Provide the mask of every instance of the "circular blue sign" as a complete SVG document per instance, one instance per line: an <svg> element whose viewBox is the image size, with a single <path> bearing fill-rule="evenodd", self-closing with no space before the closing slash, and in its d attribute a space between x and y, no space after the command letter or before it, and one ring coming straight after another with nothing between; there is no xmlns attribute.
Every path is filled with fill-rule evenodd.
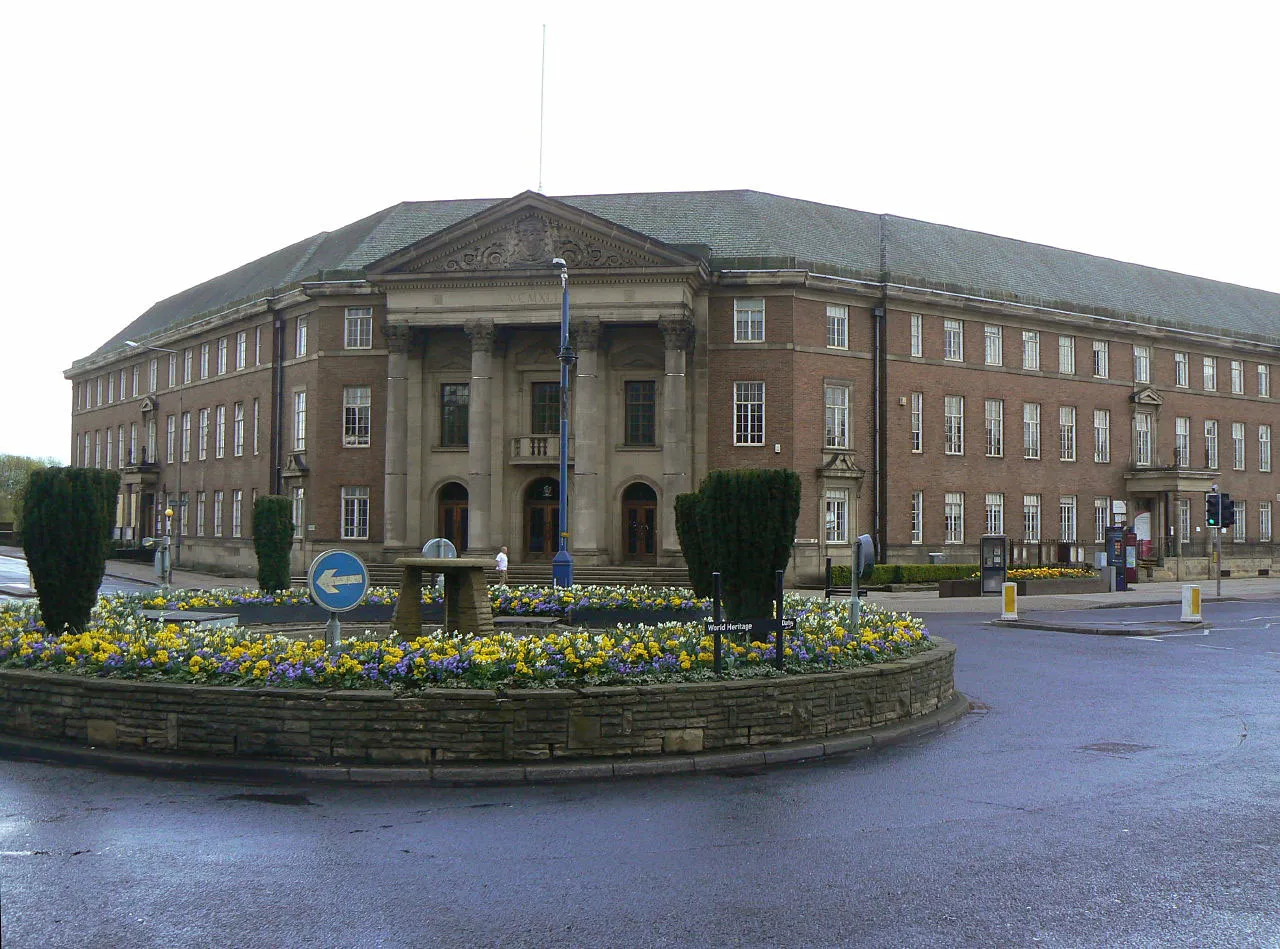
<svg viewBox="0 0 1280 949"><path fill-rule="evenodd" d="M308 587L312 600L321 607L332 612L341 612L349 610L360 604L369 586L368 570L359 556L343 550L329 550L318 555L313 561L308 574Z"/></svg>

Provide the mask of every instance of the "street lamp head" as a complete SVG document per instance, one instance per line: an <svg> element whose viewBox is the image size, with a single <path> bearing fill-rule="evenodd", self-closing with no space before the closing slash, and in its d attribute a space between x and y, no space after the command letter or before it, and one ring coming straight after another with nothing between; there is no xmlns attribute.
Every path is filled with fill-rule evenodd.
<svg viewBox="0 0 1280 949"><path fill-rule="evenodd" d="M140 346L138 342L131 340L125 340L124 342L127 347L136 348Z"/></svg>
<svg viewBox="0 0 1280 949"><path fill-rule="evenodd" d="M153 351L176 354L178 350L155 346L150 344L142 343L132 340L125 340L124 345L130 348L141 348Z"/></svg>
<svg viewBox="0 0 1280 949"><path fill-rule="evenodd" d="M551 265L559 267L563 269L567 269L567 263L564 258L556 257L551 260Z"/></svg>
<svg viewBox="0 0 1280 949"><path fill-rule="evenodd" d="M167 518L172 518L174 513L173 509L171 507L167 507L164 513Z"/></svg>

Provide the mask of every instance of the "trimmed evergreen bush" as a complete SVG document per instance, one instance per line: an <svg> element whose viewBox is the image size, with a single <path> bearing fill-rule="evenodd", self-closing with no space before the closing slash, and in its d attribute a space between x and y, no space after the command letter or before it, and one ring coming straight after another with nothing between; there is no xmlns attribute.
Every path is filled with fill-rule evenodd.
<svg viewBox="0 0 1280 949"><path fill-rule="evenodd" d="M702 543L698 523L698 511L700 496L696 491L678 495L675 499L674 508L678 537L688 569L692 588L697 597L710 597L713 593L712 569L707 561L706 552Z"/></svg>
<svg viewBox="0 0 1280 949"><path fill-rule="evenodd" d="M721 571L726 616L733 620L766 618L772 616L776 571L785 569L789 561L800 507L801 487L797 473L786 469L735 469L710 472L700 487L697 508L698 535L709 571Z"/></svg>
<svg viewBox="0 0 1280 949"><path fill-rule="evenodd" d="M46 629L57 634L65 629L84 630L96 602L111 544L120 479L118 472L91 468L51 467L32 471L23 498L23 547Z"/></svg>
<svg viewBox="0 0 1280 949"><path fill-rule="evenodd" d="M260 589L265 592L287 590L291 587L290 568L290 552L294 537L295 526L292 520L292 507L290 499L284 496L268 495L257 498L253 512L253 537L258 566L257 578Z"/></svg>
<svg viewBox="0 0 1280 949"><path fill-rule="evenodd" d="M865 581L867 586L881 586L893 583L925 583L949 580L970 578L980 571L978 564L878 564L873 567L870 577ZM849 586L850 566L846 564L832 564L832 586Z"/></svg>

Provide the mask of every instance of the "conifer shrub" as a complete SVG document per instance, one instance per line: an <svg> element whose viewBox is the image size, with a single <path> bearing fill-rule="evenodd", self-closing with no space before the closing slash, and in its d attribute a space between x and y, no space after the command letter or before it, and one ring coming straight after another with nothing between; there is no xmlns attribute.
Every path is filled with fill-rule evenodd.
<svg viewBox="0 0 1280 949"><path fill-rule="evenodd" d="M92 609L96 602L112 540L120 478L118 472L93 468L51 467L31 471L23 497L23 547L46 629L57 634L68 628L79 631L87 627Z"/></svg>
<svg viewBox="0 0 1280 949"><path fill-rule="evenodd" d="M699 533L698 514L700 495L697 491L676 496L674 507L677 533L688 569L692 588L697 597L709 597L713 595L712 569L707 561L706 552Z"/></svg>
<svg viewBox="0 0 1280 949"><path fill-rule="evenodd" d="M257 578L260 589L266 593L287 590L291 587L290 568L290 553L294 537L295 526L292 520L292 506L289 497L274 495L268 495L257 498L253 512L253 537L258 566Z"/></svg>

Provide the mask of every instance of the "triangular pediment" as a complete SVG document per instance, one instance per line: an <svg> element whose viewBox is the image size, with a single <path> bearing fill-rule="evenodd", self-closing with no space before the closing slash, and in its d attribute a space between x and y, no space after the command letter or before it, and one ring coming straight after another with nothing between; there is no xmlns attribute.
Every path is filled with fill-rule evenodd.
<svg viewBox="0 0 1280 949"><path fill-rule="evenodd" d="M633 230L534 192L525 192L393 253L365 268L368 275L442 275L474 272L539 271L559 270L552 259L563 258L570 271L617 269L697 267L700 259Z"/></svg>
<svg viewBox="0 0 1280 949"><path fill-rule="evenodd" d="M1163 404L1163 397L1153 388L1149 386L1142 386L1134 391L1130 397L1131 403L1139 405L1159 406Z"/></svg>

